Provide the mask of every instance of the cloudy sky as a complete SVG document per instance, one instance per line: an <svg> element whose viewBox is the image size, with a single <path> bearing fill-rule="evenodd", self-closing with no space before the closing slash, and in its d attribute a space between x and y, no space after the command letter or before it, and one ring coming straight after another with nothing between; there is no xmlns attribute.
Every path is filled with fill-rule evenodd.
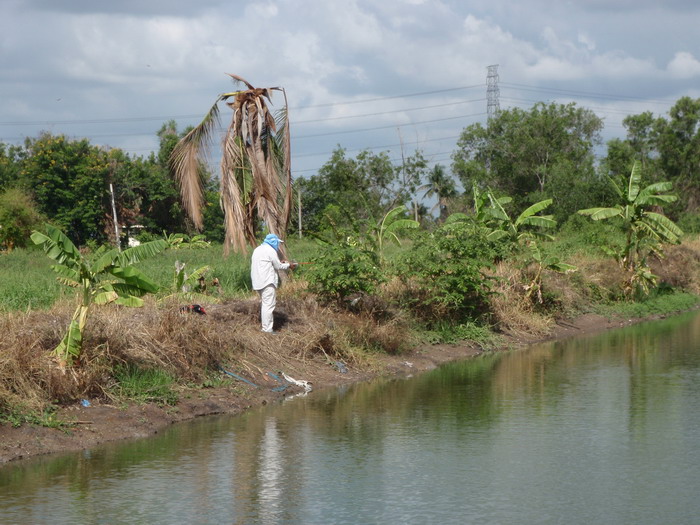
<svg viewBox="0 0 700 525"><path fill-rule="evenodd" d="M537 101L566 103L573 101L596 112L605 122L604 138L624 137L623 117L647 111L664 116L680 96L700 97L700 1L685 0L353 0L0 0L0 142L17 144L44 131L90 140L95 144L121 148L132 154L146 156L157 147L156 131L169 119L176 120L180 129L198 123L219 94L235 88L226 73L236 73L258 87L284 86L288 96L292 126L293 173L297 176L313 175L339 144L352 156L366 147L400 160L402 147L409 154L419 148L433 162L448 166L460 130L473 123L487 121L487 67L497 65L500 108L529 108ZM272 103L281 107L283 98L275 96ZM224 125L231 113L222 107Z"/></svg>

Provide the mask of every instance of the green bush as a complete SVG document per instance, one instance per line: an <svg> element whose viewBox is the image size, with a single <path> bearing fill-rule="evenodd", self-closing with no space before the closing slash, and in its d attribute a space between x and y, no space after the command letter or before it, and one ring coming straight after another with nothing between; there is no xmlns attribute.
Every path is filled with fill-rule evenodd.
<svg viewBox="0 0 700 525"><path fill-rule="evenodd" d="M385 279L378 262L376 254L354 243L351 238L347 240L325 245L314 259L313 263L304 274L309 283L309 289L322 299L340 301L356 293L374 294L377 288Z"/></svg>
<svg viewBox="0 0 700 525"><path fill-rule="evenodd" d="M486 231L470 221L459 221L443 225L432 233L424 233L416 238L409 251L401 257L396 267L398 276L405 283L407 292L402 299L404 306L414 310L419 316L430 323L450 319L458 320L477 317L488 309L488 301L491 280L483 271L491 266L495 253L493 245L486 239Z"/></svg>

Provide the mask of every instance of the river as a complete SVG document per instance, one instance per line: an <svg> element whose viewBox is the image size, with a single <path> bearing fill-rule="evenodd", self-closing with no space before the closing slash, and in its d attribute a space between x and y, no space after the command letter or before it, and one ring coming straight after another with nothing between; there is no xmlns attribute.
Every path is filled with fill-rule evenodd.
<svg viewBox="0 0 700 525"><path fill-rule="evenodd" d="M693 313L595 335L536 345L525 350L493 354L444 366L412 378L378 380L334 391L317 392L235 417L208 418L174 426L155 438L98 447L81 453L42 457L0 467L0 523L287 524L620 524L699 523L700 508L700 315Z"/></svg>

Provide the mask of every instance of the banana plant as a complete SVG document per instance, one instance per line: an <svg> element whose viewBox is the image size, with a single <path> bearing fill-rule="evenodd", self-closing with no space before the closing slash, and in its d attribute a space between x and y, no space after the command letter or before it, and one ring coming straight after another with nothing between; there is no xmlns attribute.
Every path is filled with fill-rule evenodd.
<svg viewBox="0 0 700 525"><path fill-rule="evenodd" d="M490 205L489 212L499 225L499 229L495 233L494 239L505 238L509 238L514 241L521 242L537 238L552 240L551 236L539 230L524 229L525 226L532 226L540 228L553 228L557 225L552 215L537 215L553 203L552 199L548 199L540 201L532 205L525 210L514 220L508 215L503 206L513 200L509 197L504 197L497 199L489 192L489 197Z"/></svg>
<svg viewBox="0 0 700 525"><path fill-rule="evenodd" d="M164 234L164 238L169 244L171 249L202 249L207 248L212 244L208 241L206 241L205 235L198 234L191 236L180 233L176 233L168 235Z"/></svg>
<svg viewBox="0 0 700 525"><path fill-rule="evenodd" d="M155 240L121 251L104 247L97 250L91 258L84 256L64 233L50 225L46 225L46 234L35 230L31 235L31 240L36 244L42 246L47 256L57 263L50 267L58 274L57 280L62 283L79 291L78 303L65 335L59 344L52 352L62 366L69 366L81 356L83 336L91 304L103 305L112 303L130 307L139 307L143 305L142 296L148 293L156 293L159 287L133 265L168 248L169 244L164 240Z"/></svg>
<svg viewBox="0 0 700 525"><path fill-rule="evenodd" d="M662 214L648 209L655 206L659 207L677 200L677 195L666 193L672 189L672 183L667 181L655 183L641 188L641 162L635 161L625 188L621 187L610 179L620 200L618 204L612 207L602 207L579 210L579 214L590 217L593 221L613 219L620 221L626 239L623 248L614 254L621 266L631 274L630 283L640 285L645 292L655 284L655 277L648 269L646 258L652 252L662 259L663 255L662 243L679 243L683 232L674 222Z"/></svg>
<svg viewBox="0 0 700 525"><path fill-rule="evenodd" d="M185 271L186 263L178 261L176 261L172 286L172 292L168 295L159 300L164 303L174 298L202 302L217 303L220 301L214 297L205 294L206 285L205 280L206 275L211 272L211 266L203 266L194 270L189 274Z"/></svg>
<svg viewBox="0 0 700 525"><path fill-rule="evenodd" d="M548 270L564 274L572 273L577 271L577 267L573 265L563 262L556 256L550 254L544 255L536 241L532 240L527 243L529 260L536 265L535 275L532 278L529 284L524 287L526 292L525 297L529 299L536 298L540 305L543 301L542 292L542 274L544 270Z"/></svg>
<svg viewBox="0 0 700 525"><path fill-rule="evenodd" d="M379 260L384 262L383 252L384 246L387 239L392 241L400 247L401 243L398 233L408 229L416 229L420 226L417 221L403 217L408 211L405 205L402 205L393 209L386 213L382 219L372 228Z"/></svg>

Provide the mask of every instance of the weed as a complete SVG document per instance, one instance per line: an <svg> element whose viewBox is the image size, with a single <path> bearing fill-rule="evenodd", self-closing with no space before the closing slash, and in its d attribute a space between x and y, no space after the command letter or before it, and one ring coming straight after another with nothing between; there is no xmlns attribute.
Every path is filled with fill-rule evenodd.
<svg viewBox="0 0 700 525"><path fill-rule="evenodd" d="M57 417L55 407L50 406L41 410L27 410L26 407L16 406L4 412L0 412L0 423L4 423L9 424L14 427L19 427L24 424L29 424L41 426L49 428L64 429L70 426L68 422L61 420Z"/></svg>
<svg viewBox="0 0 700 525"><path fill-rule="evenodd" d="M173 389L175 382L173 376L163 370L154 368L142 368L132 364L118 365L114 370L114 377L117 383L113 391L119 397L142 403L153 402L165 405L174 405L178 400L178 395Z"/></svg>
<svg viewBox="0 0 700 525"><path fill-rule="evenodd" d="M496 346L498 338L487 326L468 321L464 323L458 323L443 321L433 325L431 329L423 333L423 336L427 338L430 343L456 343L460 341L468 341L476 343L483 349L487 349Z"/></svg>

